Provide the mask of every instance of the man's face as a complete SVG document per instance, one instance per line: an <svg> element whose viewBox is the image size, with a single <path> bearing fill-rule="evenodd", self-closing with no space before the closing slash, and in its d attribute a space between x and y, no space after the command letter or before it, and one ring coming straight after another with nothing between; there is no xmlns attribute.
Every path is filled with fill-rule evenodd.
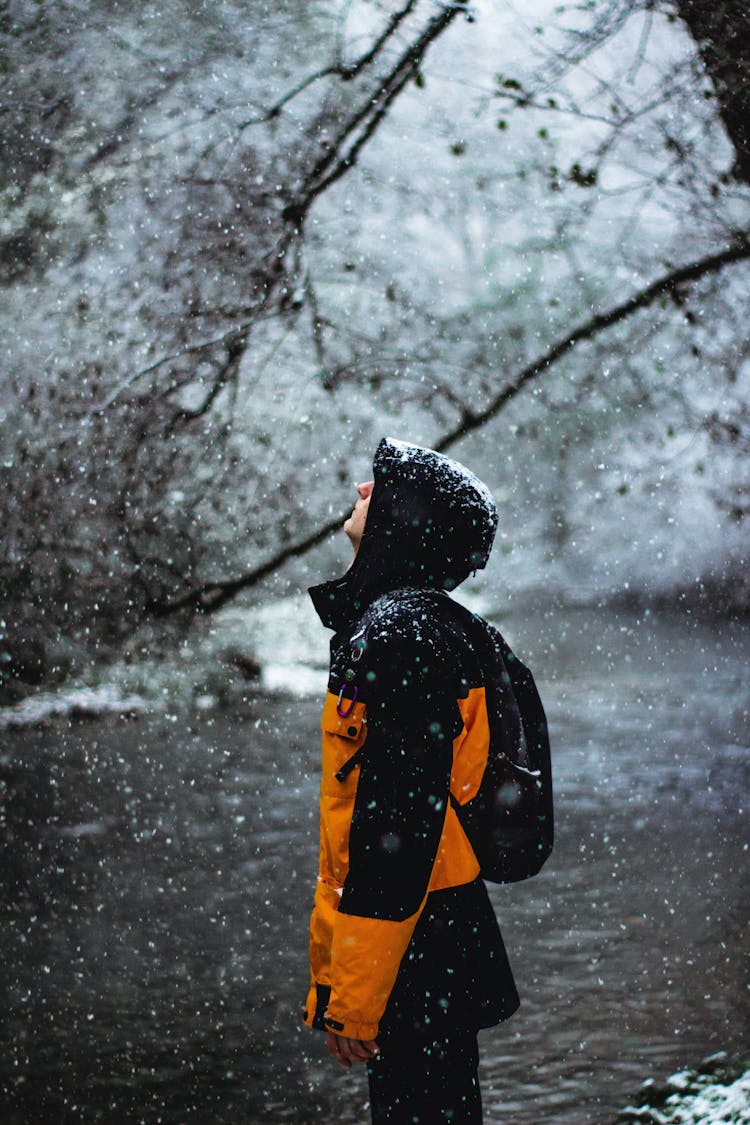
<svg viewBox="0 0 750 1125"><path fill-rule="evenodd" d="M358 498L350 516L344 523L343 528L351 543L355 553L355 555L360 545L364 529L371 496L374 486L374 480L357 485Z"/></svg>

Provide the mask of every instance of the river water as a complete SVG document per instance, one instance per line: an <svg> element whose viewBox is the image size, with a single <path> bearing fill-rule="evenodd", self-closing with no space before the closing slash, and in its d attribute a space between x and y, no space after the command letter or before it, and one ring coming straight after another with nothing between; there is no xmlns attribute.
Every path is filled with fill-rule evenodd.
<svg viewBox="0 0 750 1125"><path fill-rule="evenodd" d="M0 767L5 821L0 926L3 1015L0 1037L0 1121L7 1125L79 1122L361 1124L368 1120L364 1076L342 1072L327 1058L321 1038L297 1022L306 989L306 931L317 857L318 699L256 698L235 714L157 715L136 720L69 723L4 733ZM506 618L500 628L536 674L551 726L556 790L557 848L541 875L525 884L491 889L522 998L521 1009L507 1024L481 1033L485 1120L500 1125L592 1125L610 1123L647 1075L660 1078L719 1049L739 1057L750 1048L750 1005L742 956L748 894L748 625L661 615L579 611Z"/></svg>

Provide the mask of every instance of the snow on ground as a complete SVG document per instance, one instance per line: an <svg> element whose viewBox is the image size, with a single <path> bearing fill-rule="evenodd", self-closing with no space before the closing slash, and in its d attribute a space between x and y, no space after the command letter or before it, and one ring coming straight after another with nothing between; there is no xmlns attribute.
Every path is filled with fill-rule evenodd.
<svg viewBox="0 0 750 1125"><path fill-rule="evenodd" d="M308 595L300 594L279 599L256 608L231 607L218 614L214 625L221 633L224 641L231 637L236 644L247 643L261 668L260 687L265 690L300 695L321 695L325 692L330 633L321 626Z"/></svg>
<svg viewBox="0 0 750 1125"><path fill-rule="evenodd" d="M74 681L55 691L34 693L16 705L0 708L0 729L36 724L60 718L126 714L131 715L186 703L204 712L221 704L230 708L238 697L263 693L322 698L326 688L330 632L322 626L306 592L281 598L257 607L234 605L195 625L189 637L170 652L153 654L149 642L133 647L128 656L105 668L93 669L90 682ZM471 590L458 590L452 595L475 613L487 611L483 596ZM233 659L238 653L260 668L258 679L239 676Z"/></svg>
<svg viewBox="0 0 750 1125"><path fill-rule="evenodd" d="M703 1074L685 1070L673 1074L667 1081L665 1091L660 1091L658 1098L654 1098L654 1082L648 1081L641 1090L641 1104L628 1106L623 1110L618 1119L622 1123L642 1123L646 1125L750 1125L750 1069L733 1080L721 1081L713 1074Z"/></svg>
<svg viewBox="0 0 750 1125"><path fill-rule="evenodd" d="M307 697L325 694L329 632L322 627L306 594L286 597L258 607L231 606L203 622L197 622L188 638L165 653L162 645L152 647L148 639L110 666L92 669L89 683L79 679L61 686L58 690L33 693L17 704L0 709L0 729L34 725L62 718L79 718L139 713L186 705L205 711L220 705L231 707L242 698L262 692ZM258 679L237 671L237 655L260 668Z"/></svg>
<svg viewBox="0 0 750 1125"><path fill-rule="evenodd" d="M116 684L106 684L95 688L77 687L59 691L38 693L13 706L0 709L0 729L40 724L50 720L64 716L76 718L98 717L107 714L134 716L143 712L149 707L147 701L140 695L124 694Z"/></svg>

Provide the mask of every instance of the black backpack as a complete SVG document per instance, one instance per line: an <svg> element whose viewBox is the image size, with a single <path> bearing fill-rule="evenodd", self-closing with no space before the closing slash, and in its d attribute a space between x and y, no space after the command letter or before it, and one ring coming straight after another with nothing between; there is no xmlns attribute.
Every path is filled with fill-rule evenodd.
<svg viewBox="0 0 750 1125"><path fill-rule="evenodd" d="M530 670L515 656L497 629L453 600L444 591L434 591L442 606L468 633L483 671L490 736L488 760L477 794L462 805L451 791L450 800L480 864L480 873L483 879L500 883L519 881L537 874L552 851L554 834L550 747L544 710ZM351 675L366 645L367 633L378 610L377 600L365 614L352 642ZM364 756L366 743L341 767L336 776L342 781Z"/></svg>
<svg viewBox="0 0 750 1125"><path fill-rule="evenodd" d="M479 617L470 614L469 631L485 675L485 691L490 734L490 744L487 763L477 795L462 805L451 792L451 801L479 862L482 878L499 883L519 881L537 874L552 851L554 832L550 747L544 710L531 672L513 653L498 630Z"/></svg>

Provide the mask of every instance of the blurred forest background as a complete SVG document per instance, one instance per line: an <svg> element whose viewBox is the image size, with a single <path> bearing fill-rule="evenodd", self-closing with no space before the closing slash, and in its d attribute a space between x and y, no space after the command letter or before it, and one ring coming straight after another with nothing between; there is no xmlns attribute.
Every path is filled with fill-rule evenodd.
<svg viewBox="0 0 750 1125"><path fill-rule="evenodd" d="M123 651L145 627L169 640L232 600L261 603L343 569L342 548L331 539L383 433L450 451L485 477L502 507L498 547L484 581L499 598L544 595L562 604L665 604L743 614L750 605L747 554L750 507L750 17L744 0L437 1L433 0L157 0L7 0L0 14L2 53L0 228L3 340L0 398L0 656L6 701Z"/></svg>

